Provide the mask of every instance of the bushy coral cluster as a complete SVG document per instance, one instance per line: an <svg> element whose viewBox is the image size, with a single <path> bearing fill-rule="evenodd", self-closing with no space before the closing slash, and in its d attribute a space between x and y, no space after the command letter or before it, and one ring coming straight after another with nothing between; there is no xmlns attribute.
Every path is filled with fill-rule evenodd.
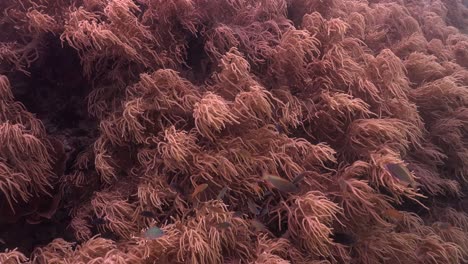
<svg viewBox="0 0 468 264"><path fill-rule="evenodd" d="M323 263L468 263L468 204L464 198L468 185L468 20L468 9L461 0L145 0L0 0L0 159L0 221L2 225L53 223L65 220L68 228L48 241L36 244L30 253L17 247L19 243L3 238L0 227L0 263ZM65 86L87 92L80 105L71 105L81 120L64 129L54 117L49 105L65 103L55 98ZM34 115L30 98L23 94L35 93L37 76L50 80L41 99L42 114ZM53 76L56 68L63 68L67 77L60 84ZM66 51L52 68L50 56L60 50ZM144 235L154 227L161 231L157 238ZM294 192L281 187L288 184L298 187ZM66 65L79 63L79 72ZM391 170L399 163L400 175Z"/></svg>

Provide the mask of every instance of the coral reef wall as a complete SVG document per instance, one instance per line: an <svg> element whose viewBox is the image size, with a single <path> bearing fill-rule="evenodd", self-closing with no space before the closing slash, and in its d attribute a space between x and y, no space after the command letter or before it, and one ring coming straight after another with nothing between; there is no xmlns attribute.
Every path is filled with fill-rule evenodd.
<svg viewBox="0 0 468 264"><path fill-rule="evenodd" d="M268 264L300 263L405 264L468 263L468 135L468 6L463 0L43 0L1 0L0 7L0 263L200 263L245 263Z"/></svg>

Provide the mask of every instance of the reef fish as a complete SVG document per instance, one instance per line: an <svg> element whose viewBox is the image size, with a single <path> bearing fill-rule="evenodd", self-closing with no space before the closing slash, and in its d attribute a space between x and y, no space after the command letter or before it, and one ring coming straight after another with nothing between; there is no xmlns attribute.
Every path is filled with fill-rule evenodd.
<svg viewBox="0 0 468 264"><path fill-rule="evenodd" d="M416 188L417 186L416 182L410 171L403 164L393 163L387 163L389 164L385 164L385 167L390 174L395 178L402 182L404 182L411 186L411 187Z"/></svg>
<svg viewBox="0 0 468 264"><path fill-rule="evenodd" d="M96 217L92 219L91 223L95 225L103 225L107 223L107 220L104 218L100 217Z"/></svg>
<svg viewBox="0 0 468 264"><path fill-rule="evenodd" d="M255 215L259 215L260 213L259 208L258 210L257 204L256 204L250 199L249 198L247 202L249 210L249 211Z"/></svg>
<svg viewBox="0 0 468 264"><path fill-rule="evenodd" d="M151 227L143 233L143 237L147 239L156 239L164 235L164 231L157 227Z"/></svg>
<svg viewBox="0 0 468 264"><path fill-rule="evenodd" d="M299 190L297 186L289 181L280 177L272 175L266 174L262 178L270 183L276 188L283 192L289 192L293 193L298 191Z"/></svg>
<svg viewBox="0 0 468 264"><path fill-rule="evenodd" d="M302 181L305 177L306 176L306 172L304 172L299 174L293 179L292 183L294 184L297 184Z"/></svg>
<svg viewBox="0 0 468 264"><path fill-rule="evenodd" d="M232 216L234 217L241 218L243 217L243 213L239 211L235 211L237 212L234 212Z"/></svg>
<svg viewBox="0 0 468 264"><path fill-rule="evenodd" d="M433 226L443 229L448 229L452 227L450 223L446 222L437 222L433 223Z"/></svg>
<svg viewBox="0 0 468 264"><path fill-rule="evenodd" d="M267 232L269 231L268 228L259 221L255 219L251 219L253 220L250 220L251 225L257 233L258 232Z"/></svg>
<svg viewBox="0 0 468 264"><path fill-rule="evenodd" d="M330 237L333 241L333 242L348 246L350 246L357 242L357 239L353 235L345 233L337 232L335 232L331 234Z"/></svg>
<svg viewBox="0 0 468 264"><path fill-rule="evenodd" d="M400 221L404 219L404 214L399 211L395 209L391 208L388 209L384 211L384 216L391 218L395 220Z"/></svg>
<svg viewBox="0 0 468 264"><path fill-rule="evenodd" d="M208 187L208 184L204 183L205 184L198 185L194 190L191 196L193 198L195 197L202 192Z"/></svg>
<svg viewBox="0 0 468 264"><path fill-rule="evenodd" d="M218 224L217 223L217 227L220 229L226 229L231 227L231 224L227 222L222 222Z"/></svg>
<svg viewBox="0 0 468 264"><path fill-rule="evenodd" d="M151 218L155 218L155 214L153 212L149 211L142 211L140 214L141 216Z"/></svg>
<svg viewBox="0 0 468 264"><path fill-rule="evenodd" d="M228 190L227 186L225 186L220 192L217 197L217 200L223 200L223 199L226 194Z"/></svg>

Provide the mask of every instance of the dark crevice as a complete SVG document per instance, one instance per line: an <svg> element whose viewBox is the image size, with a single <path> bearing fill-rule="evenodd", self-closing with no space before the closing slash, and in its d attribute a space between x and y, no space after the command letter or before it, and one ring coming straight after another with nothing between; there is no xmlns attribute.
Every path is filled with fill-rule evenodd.
<svg viewBox="0 0 468 264"><path fill-rule="evenodd" d="M210 59L205 51L205 43L204 38L200 36L192 35L188 40L187 57L185 61L188 67L188 71L190 72L189 77L190 81L196 84L200 84L211 74L213 65Z"/></svg>
<svg viewBox="0 0 468 264"><path fill-rule="evenodd" d="M12 91L16 100L22 103L28 111L32 113L43 122L48 134L58 140L63 146L65 154L64 166L60 174L71 172L71 167L78 152L91 143L97 129L96 122L87 115L87 101L86 97L90 91L91 85L83 76L80 60L75 50L68 46L62 44L56 36L50 35L45 38L44 48L41 52L39 59L28 69L30 76L20 75L9 76L12 84ZM74 240L73 234L67 229L70 219L68 209L64 209L64 201L68 198L63 196L57 210L51 219L42 218L31 224L31 215L24 216L13 213L0 219L0 238L4 241L0 242L0 252L7 248L17 248L26 255L30 254L35 247L48 244L54 239L60 237L70 241ZM18 208L40 206L47 208L51 204L53 199L47 196L41 196L32 198L28 203L20 204ZM53 184L52 194L57 194L59 190L59 180L62 175L57 175L58 179ZM2 212L9 211L3 207Z"/></svg>
<svg viewBox="0 0 468 264"><path fill-rule="evenodd" d="M85 98L89 91L90 84L83 77L79 58L74 50L70 47L66 45L62 48L60 40L52 36L47 38L47 51L42 54L39 60L34 63L29 70L32 75L19 87L14 87L13 92L16 99L24 104L29 112L35 113L37 117L47 123L51 123L58 129L77 128L79 123L88 119L87 112L87 106Z"/></svg>

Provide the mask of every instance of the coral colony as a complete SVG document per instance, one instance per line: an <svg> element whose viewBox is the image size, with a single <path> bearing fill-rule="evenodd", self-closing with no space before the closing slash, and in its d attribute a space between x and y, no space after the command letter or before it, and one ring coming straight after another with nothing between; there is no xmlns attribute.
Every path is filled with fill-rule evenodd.
<svg viewBox="0 0 468 264"><path fill-rule="evenodd" d="M468 44L468 2L460 0L0 0L0 264L32 263L37 264L111 263L266 264L380 264L468 264Z"/></svg>

